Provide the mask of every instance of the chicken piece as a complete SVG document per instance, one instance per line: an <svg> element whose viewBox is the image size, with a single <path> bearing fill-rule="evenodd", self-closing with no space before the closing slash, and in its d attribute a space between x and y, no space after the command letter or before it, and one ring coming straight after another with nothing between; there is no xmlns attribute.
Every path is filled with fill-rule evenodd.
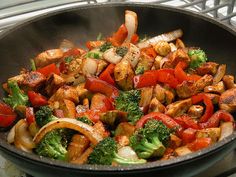
<svg viewBox="0 0 236 177"><path fill-rule="evenodd" d="M150 70L153 65L154 61L154 60L153 58L149 56L144 53L143 52L138 63L136 67L136 72L137 70L137 68L143 68L143 72L144 71Z"/></svg>
<svg viewBox="0 0 236 177"><path fill-rule="evenodd" d="M235 83L234 82L234 76L230 75L225 75L222 80L223 80L224 84L226 88L226 89L230 89L236 87Z"/></svg>
<svg viewBox="0 0 236 177"><path fill-rule="evenodd" d="M175 97L175 94L173 92L169 90L165 90L165 99L166 105L168 105L172 103Z"/></svg>
<svg viewBox="0 0 236 177"><path fill-rule="evenodd" d="M204 107L200 105L192 105L189 109L187 113L189 116L195 119L196 119L200 118L203 114L204 110Z"/></svg>
<svg viewBox="0 0 236 177"><path fill-rule="evenodd" d="M166 148L166 150L164 154L160 160L166 160L170 159L175 158L174 150L171 148Z"/></svg>
<svg viewBox="0 0 236 177"><path fill-rule="evenodd" d="M100 60L99 59L96 73L96 77L97 76L107 67L108 64L109 63L104 60Z"/></svg>
<svg viewBox="0 0 236 177"><path fill-rule="evenodd" d="M177 39L176 42L176 44L175 44L177 48L185 48L185 44L184 43L181 39Z"/></svg>
<svg viewBox="0 0 236 177"><path fill-rule="evenodd" d="M161 102L156 99L158 98L153 98L150 103L149 105L149 109L148 112L159 112L164 113L165 111L165 107Z"/></svg>
<svg viewBox="0 0 236 177"><path fill-rule="evenodd" d="M124 56L122 60L126 60L126 61L130 62L131 65L134 69L135 67L139 61L140 53L140 51L138 47L131 43L130 44L129 49L125 56Z"/></svg>
<svg viewBox="0 0 236 177"><path fill-rule="evenodd" d="M220 109L230 112L235 112L236 110L236 88L232 88L232 89L227 90L223 93L221 95L219 101L219 105Z"/></svg>
<svg viewBox="0 0 236 177"><path fill-rule="evenodd" d="M84 88L85 84L86 83L82 83L77 86L76 87L77 92L80 100L83 100L85 98L91 98L92 94L92 93L88 91L88 90Z"/></svg>
<svg viewBox="0 0 236 177"><path fill-rule="evenodd" d="M132 136L135 130L135 126L130 124L131 123L126 122L123 122L119 123L115 131L115 136L124 136L128 137Z"/></svg>
<svg viewBox="0 0 236 177"><path fill-rule="evenodd" d="M221 81L226 72L226 66L227 65L223 64L219 66L217 71L213 79L213 85L214 85Z"/></svg>
<svg viewBox="0 0 236 177"><path fill-rule="evenodd" d="M197 130L196 134L196 138L211 138L213 143L216 143L218 140L220 136L220 132L221 132L220 128L205 128L207 129Z"/></svg>
<svg viewBox="0 0 236 177"><path fill-rule="evenodd" d="M71 163L75 164L80 164L78 165L85 164L86 163L89 156L93 151L93 149L94 148L91 147L87 148L84 152L78 159L71 161Z"/></svg>
<svg viewBox="0 0 236 177"><path fill-rule="evenodd" d="M57 88L58 89L65 84L65 80L63 78L56 74L51 74L47 80L45 85L46 85L45 89L47 94L50 95L51 95L56 92Z"/></svg>
<svg viewBox="0 0 236 177"><path fill-rule="evenodd" d="M153 97L154 97L163 104L164 102L165 104L165 96L166 98L165 91L166 91L163 87L158 84L154 87L153 93Z"/></svg>
<svg viewBox="0 0 236 177"><path fill-rule="evenodd" d="M162 56L158 55L157 55L154 61L154 65L156 70L160 69L160 65L163 58Z"/></svg>
<svg viewBox="0 0 236 177"><path fill-rule="evenodd" d="M71 102L73 101L66 99L62 99L64 100L59 102L60 106L59 104L59 109L63 110L63 113L65 117L71 118L75 118L76 116L76 108L74 102Z"/></svg>
<svg viewBox="0 0 236 177"><path fill-rule="evenodd" d="M49 102L59 101L65 99L71 100L72 102L77 103L79 102L79 96L77 91L75 87L69 86L65 85L61 87L50 97Z"/></svg>
<svg viewBox="0 0 236 177"><path fill-rule="evenodd" d="M174 149L178 147L182 144L182 139L181 139L177 136L173 134L171 134L170 137L170 143L169 147L173 148Z"/></svg>
<svg viewBox="0 0 236 177"><path fill-rule="evenodd" d="M117 135L119 136L115 136L115 139L117 143L119 146L120 147L128 146L130 141L129 142L129 137L128 137L124 135Z"/></svg>
<svg viewBox="0 0 236 177"><path fill-rule="evenodd" d="M141 98L139 104L140 107L145 107L149 105L151 101L153 92L153 87L144 87L146 88L142 88L141 91Z"/></svg>
<svg viewBox="0 0 236 177"><path fill-rule="evenodd" d="M177 86L176 91L179 97L182 98L187 98L196 94L199 92L200 92L207 86L212 85L213 79L214 78L210 75L204 75L204 76L199 79L199 80L195 82L189 81L185 81Z"/></svg>
<svg viewBox="0 0 236 177"><path fill-rule="evenodd" d="M95 123L93 127L96 131L96 132L100 134L100 136L101 134L103 138L105 138L109 136L109 133L105 128L102 122L100 121L99 120L96 124Z"/></svg>
<svg viewBox="0 0 236 177"><path fill-rule="evenodd" d="M186 146L183 146L176 148L175 151L174 151L177 156L181 156L186 155L192 153L192 151Z"/></svg>
<svg viewBox="0 0 236 177"><path fill-rule="evenodd" d="M224 84L223 81L219 81L221 82L216 83L218 84L207 86L204 88L204 92L209 93L215 93L220 94L224 92L225 90Z"/></svg>
<svg viewBox="0 0 236 177"><path fill-rule="evenodd" d="M186 50L181 48L180 48L175 51L171 53L167 56L168 60L165 64L166 65L163 67L167 68L165 67L173 68L181 61L188 63L190 62L190 59L188 55Z"/></svg>
<svg viewBox="0 0 236 177"><path fill-rule="evenodd" d="M97 94L94 94L91 100L91 104L90 107L91 110L101 110L106 111L103 109L106 109L106 102L103 101L108 98L104 95L100 93L95 93Z"/></svg>
<svg viewBox="0 0 236 177"><path fill-rule="evenodd" d="M202 76L206 74L215 75L217 71L217 69L219 65L220 64L218 64L214 62L207 62L205 63L204 63L196 69L197 74Z"/></svg>
<svg viewBox="0 0 236 177"><path fill-rule="evenodd" d="M60 49L49 49L51 50L47 50L41 53L34 59L36 67L38 68L43 67L52 63L58 62L62 59L63 55L63 51Z"/></svg>
<svg viewBox="0 0 236 177"><path fill-rule="evenodd" d="M81 58L75 58L77 59L73 59L68 65L68 69L67 74L73 73L73 75L78 73L82 74L82 69L83 59Z"/></svg>
<svg viewBox="0 0 236 177"><path fill-rule="evenodd" d="M166 112L164 113L172 117L176 117L182 115L189 109L192 104L192 100L190 98L188 99L182 100L174 102L175 103L169 104L166 108Z"/></svg>
<svg viewBox="0 0 236 177"><path fill-rule="evenodd" d="M165 56L171 52L171 48L169 44L167 43L169 42L163 41L158 41L160 42L156 43L153 47L158 54L162 56Z"/></svg>
<svg viewBox="0 0 236 177"><path fill-rule="evenodd" d="M89 99L88 98L84 98L83 101L83 106L87 109L89 109Z"/></svg>
<svg viewBox="0 0 236 177"><path fill-rule="evenodd" d="M68 147L68 155L69 161L73 161L79 158L88 147L90 142L86 137L80 134L74 134L72 138L70 143Z"/></svg>
<svg viewBox="0 0 236 177"><path fill-rule="evenodd" d="M213 104L218 104L219 102L220 95L216 94L208 93L205 94L211 99Z"/></svg>
<svg viewBox="0 0 236 177"><path fill-rule="evenodd" d="M120 63L116 64L114 71L114 74L115 80L118 86L123 90L131 90L133 87L133 82L134 72L130 63L126 60L122 60Z"/></svg>

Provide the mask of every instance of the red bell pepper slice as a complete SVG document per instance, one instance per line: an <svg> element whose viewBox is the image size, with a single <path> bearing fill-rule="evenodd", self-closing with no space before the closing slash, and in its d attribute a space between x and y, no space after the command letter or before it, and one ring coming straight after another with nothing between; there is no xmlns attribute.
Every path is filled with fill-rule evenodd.
<svg viewBox="0 0 236 177"><path fill-rule="evenodd" d="M167 127L173 129L171 128L176 129L176 127L178 131L180 131L182 127L181 126L181 125L177 123L174 119L169 116L159 112L154 112L150 113L144 116L140 119L138 121L136 124L136 128L138 129L144 126L147 121L151 119L159 120L160 121L164 123Z"/></svg>
<svg viewBox="0 0 236 177"><path fill-rule="evenodd" d="M158 55L157 54L153 47L149 47L141 49L141 52L146 54L147 55L152 58L154 58Z"/></svg>
<svg viewBox="0 0 236 177"><path fill-rule="evenodd" d="M115 64L109 64L107 68L100 74L99 79L100 79L107 82L108 83L114 86L115 86L115 82L113 78L112 79L113 72L114 74Z"/></svg>
<svg viewBox="0 0 236 177"><path fill-rule="evenodd" d="M41 73L42 74L46 77L50 75L52 73L54 73L58 75L60 74L60 71L58 67L57 69L57 65L56 67L55 63L51 63L53 64L50 64L42 68L37 69L36 71Z"/></svg>
<svg viewBox="0 0 236 177"><path fill-rule="evenodd" d="M37 107L47 105L48 103L46 98L40 94L33 91L28 91L28 94L29 100L34 107Z"/></svg>
<svg viewBox="0 0 236 177"><path fill-rule="evenodd" d="M71 56L75 57L80 55L86 52L82 49L78 48L73 48L69 50L65 52L64 51L63 57L65 58Z"/></svg>
<svg viewBox="0 0 236 177"><path fill-rule="evenodd" d="M181 135L183 143L184 144L190 143L194 141L196 138L196 132L197 130L196 129L188 128L184 130Z"/></svg>
<svg viewBox="0 0 236 177"><path fill-rule="evenodd" d="M104 94L109 97L114 98L118 96L119 94L119 90L115 87L102 80L96 78L90 77L91 78L87 78L85 85L85 88L92 92L99 92Z"/></svg>
<svg viewBox="0 0 236 177"><path fill-rule="evenodd" d="M9 106L3 103L0 103L0 127L6 128L12 125L16 119L17 116L13 109Z"/></svg>
<svg viewBox="0 0 236 177"><path fill-rule="evenodd" d="M197 121L196 121L187 115L183 115L175 118L173 119L178 123L184 128L186 129L187 128L199 129L199 127Z"/></svg>
<svg viewBox="0 0 236 177"><path fill-rule="evenodd" d="M132 38L131 36L131 41L129 41L133 44L137 44L139 40L139 36L137 34L133 34Z"/></svg>
<svg viewBox="0 0 236 177"><path fill-rule="evenodd" d="M207 120L209 121L202 123L201 123L198 125L202 128L209 128L218 127L220 123L221 120L227 122L234 122L234 120L233 116L229 113L225 111L221 110L220 110L216 112Z"/></svg>
<svg viewBox="0 0 236 177"><path fill-rule="evenodd" d="M203 101L206 107L204 115L200 118L199 122L207 122L210 117L212 116L214 109L214 108L213 104L211 100L206 94L202 93L192 96L192 103L195 104L199 103L199 102Z"/></svg>
<svg viewBox="0 0 236 177"><path fill-rule="evenodd" d="M181 61L181 62L178 63L175 68L175 76L181 84L184 81L196 81L200 79L201 77L197 75L190 75L188 76L184 71L185 68L186 70L187 65L186 63Z"/></svg>
<svg viewBox="0 0 236 177"><path fill-rule="evenodd" d="M26 113L25 117L26 115L26 121L27 121L29 125L34 122L35 122L35 117L33 107L27 107L26 110L25 115Z"/></svg>
<svg viewBox="0 0 236 177"><path fill-rule="evenodd" d="M124 42L127 37L128 33L128 31L125 25L123 24L122 24L117 31L118 32L116 32L111 36L113 37L107 38L109 39L107 40L111 42L113 46L119 46Z"/></svg>
<svg viewBox="0 0 236 177"><path fill-rule="evenodd" d="M176 88L178 84L179 84L177 79L174 76L174 70L172 69L161 69L157 70L154 70L145 72L143 75L139 75L134 77L134 84L135 88L139 88L151 86L154 86L158 83L156 82L160 82L168 84L170 87L175 88Z"/></svg>
<svg viewBox="0 0 236 177"><path fill-rule="evenodd" d="M195 151L208 147L212 142L211 138L197 138L196 140L191 143L187 144L187 146L190 150Z"/></svg>

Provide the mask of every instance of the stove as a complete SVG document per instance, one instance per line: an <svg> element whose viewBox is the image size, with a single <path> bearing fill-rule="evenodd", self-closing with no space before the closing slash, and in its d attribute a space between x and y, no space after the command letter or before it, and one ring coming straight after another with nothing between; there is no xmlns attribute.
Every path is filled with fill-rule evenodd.
<svg viewBox="0 0 236 177"><path fill-rule="evenodd" d="M124 2L138 2L160 4L168 6L172 6L179 7L193 11L205 14L224 23L232 28L236 28L236 0L55 0L1 0L0 7L0 35L6 30L13 27L18 24L35 17L44 14L62 9L70 9L70 8L87 4L96 3ZM236 177L236 150L227 155L224 159L222 159L216 164L207 170L194 177ZM30 177L30 176L21 171L15 166L10 162L6 160L0 156L0 177Z"/></svg>

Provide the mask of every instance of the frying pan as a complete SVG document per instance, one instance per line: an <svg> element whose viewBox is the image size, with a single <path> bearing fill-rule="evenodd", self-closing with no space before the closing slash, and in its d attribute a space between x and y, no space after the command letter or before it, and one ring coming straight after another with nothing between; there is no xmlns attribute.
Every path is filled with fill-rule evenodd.
<svg viewBox="0 0 236 177"><path fill-rule="evenodd" d="M124 11L127 9L135 11L138 15L139 20L138 33L141 35L147 34L153 36L165 32L180 28L184 31L183 41L189 46L199 46L207 52L209 60L227 64L227 71L236 76L236 30L226 26L203 15L198 14L180 9L156 5L120 3L113 3L111 4L92 4L59 11L36 18L18 26L4 33L0 38L0 70L1 72L0 79L2 83L9 77L17 74L20 68L29 66L29 59L34 57L41 51L52 48L56 48L63 39L67 39L73 42L79 46L83 46L87 40L96 39L97 34L100 32L105 36L109 35L119 27L124 21ZM21 169L32 176L39 177L61 177L108 176L139 176L141 177L154 175L163 176L193 176L206 169L221 159L234 149L236 145L236 132L219 142L210 147L188 155L169 160L153 162L141 165L127 166L117 166L117 167L93 165L76 165L54 160L23 152L6 143L6 131L0 134L0 151L3 156L14 163Z"/></svg>

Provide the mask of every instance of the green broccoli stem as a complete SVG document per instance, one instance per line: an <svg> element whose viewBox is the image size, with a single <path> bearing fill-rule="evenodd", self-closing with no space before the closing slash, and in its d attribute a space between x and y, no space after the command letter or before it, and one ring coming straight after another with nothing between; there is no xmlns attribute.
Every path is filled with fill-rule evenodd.
<svg viewBox="0 0 236 177"><path fill-rule="evenodd" d="M113 161L121 165L132 165L139 164L143 164L147 162L145 159L127 159L120 156L116 153L115 153Z"/></svg>

